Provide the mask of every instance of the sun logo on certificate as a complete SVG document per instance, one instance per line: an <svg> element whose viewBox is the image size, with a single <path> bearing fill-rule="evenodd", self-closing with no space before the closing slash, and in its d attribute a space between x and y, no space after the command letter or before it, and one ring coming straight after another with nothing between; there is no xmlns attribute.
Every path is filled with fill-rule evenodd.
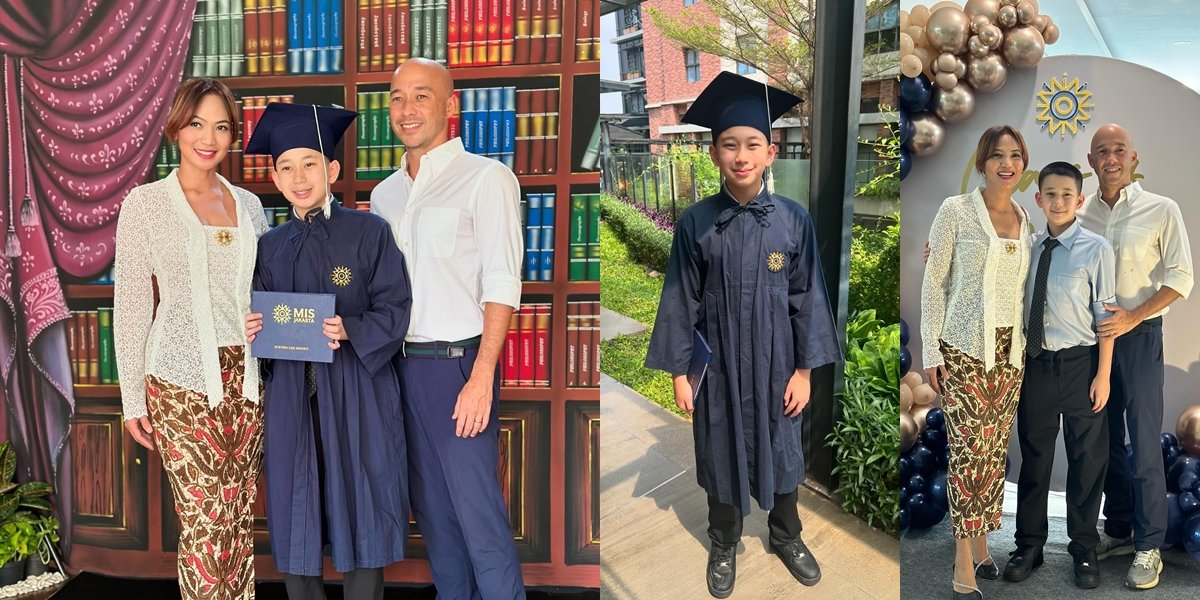
<svg viewBox="0 0 1200 600"><path fill-rule="evenodd" d="M353 276L351 271L347 266L339 265L332 270L331 275L331 282L340 287L346 287L351 283Z"/></svg>
<svg viewBox="0 0 1200 600"><path fill-rule="evenodd" d="M1087 83L1081 84L1078 77L1068 80L1068 75L1064 72L1061 83L1057 78L1051 78L1049 83L1044 83L1036 94L1038 99L1037 106L1039 111L1035 120L1041 124L1041 128L1048 131L1051 137L1057 133L1064 140L1068 129L1074 137L1080 129L1084 128L1091 117L1090 111L1095 107L1089 101L1092 95L1087 89Z"/></svg>
<svg viewBox="0 0 1200 600"><path fill-rule="evenodd" d="M782 252L774 251L769 254L767 258L767 267L770 272L779 272L784 268L786 261L786 257Z"/></svg>
<svg viewBox="0 0 1200 600"><path fill-rule="evenodd" d="M272 312L273 320L278 324L288 324L291 320L291 310L289 306L285 304L279 304L274 307Z"/></svg>

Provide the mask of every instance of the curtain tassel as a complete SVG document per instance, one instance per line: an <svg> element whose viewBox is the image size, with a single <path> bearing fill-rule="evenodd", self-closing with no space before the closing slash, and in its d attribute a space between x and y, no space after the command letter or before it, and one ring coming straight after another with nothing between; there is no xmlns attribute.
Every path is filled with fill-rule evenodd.
<svg viewBox="0 0 1200 600"><path fill-rule="evenodd" d="M20 218L22 227L32 227L38 225L38 218L37 213L30 195L26 194L23 199L20 210Z"/></svg>
<svg viewBox="0 0 1200 600"><path fill-rule="evenodd" d="M16 230L10 227L7 233L4 250L5 250L5 256L11 258L15 258L21 255L20 241Z"/></svg>

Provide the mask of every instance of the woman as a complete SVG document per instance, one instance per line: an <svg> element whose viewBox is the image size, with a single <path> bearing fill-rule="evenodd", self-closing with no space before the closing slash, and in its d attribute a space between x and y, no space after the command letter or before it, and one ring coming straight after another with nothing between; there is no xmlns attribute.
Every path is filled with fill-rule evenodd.
<svg viewBox="0 0 1200 600"><path fill-rule="evenodd" d="M176 94L166 125L166 137L179 146L181 165L165 179L134 188L124 200L117 226L114 305L114 336L126 429L138 444L159 451L170 482L181 525L178 555L179 582L183 599L254 598L252 507L261 466L263 414L257 360L248 357L242 317L248 312L258 237L268 229L259 198L230 184L216 173L237 135L237 113L233 95L223 84L208 78L185 82ZM151 277L156 278L160 303L155 311Z"/></svg>
<svg viewBox="0 0 1200 600"><path fill-rule="evenodd" d="M1023 292L1030 259L1028 214L1010 197L1027 164L1028 154L1022 135L1009 125L986 129L978 142L975 167L984 176L985 184L970 193L946 199L936 215L930 235L930 254L924 277L922 295L922 324L923 362L930 385L942 395L950 452L948 471L949 506L956 545L954 592L955 598L983 598L976 584L976 575L995 580L1000 571L988 552L985 535L1000 528L1008 442L1019 394L1024 361Z"/></svg>

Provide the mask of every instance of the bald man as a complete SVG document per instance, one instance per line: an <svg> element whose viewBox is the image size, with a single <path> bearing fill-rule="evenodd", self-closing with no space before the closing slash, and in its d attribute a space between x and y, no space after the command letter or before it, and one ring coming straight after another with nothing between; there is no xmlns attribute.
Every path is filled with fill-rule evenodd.
<svg viewBox="0 0 1200 600"><path fill-rule="evenodd" d="M1099 192L1089 196L1077 214L1082 226L1105 237L1114 247L1117 262L1116 305L1105 305L1113 315L1099 324L1098 331L1104 337L1116 337L1112 369L1112 393L1107 407L1110 441L1108 469L1105 480L1104 530L1097 554L1099 559L1134 553L1135 557L1127 574L1126 585L1137 590L1157 587L1162 566L1159 548L1164 544L1167 521L1166 490L1160 443L1163 414L1164 363L1163 358L1162 318L1171 303L1188 295L1194 282L1188 237L1178 205L1171 199L1145 191L1131 179L1137 156L1129 133L1117 124L1105 124L1092 137L1088 161L1099 181ZM1133 465L1127 460L1125 442L1127 428L1132 448Z"/></svg>
<svg viewBox="0 0 1200 600"><path fill-rule="evenodd" d="M407 150L398 169L371 192L371 210L388 221L404 255L412 288L411 320L398 362L408 445L411 506L425 542L439 599L524 599L521 567L509 525L508 512L497 481L499 358L510 318L521 297L520 267L522 254L518 180L502 163L465 152L460 138L448 139L448 119L457 109L450 72L432 60L410 59L393 73L388 111L392 128Z"/></svg>

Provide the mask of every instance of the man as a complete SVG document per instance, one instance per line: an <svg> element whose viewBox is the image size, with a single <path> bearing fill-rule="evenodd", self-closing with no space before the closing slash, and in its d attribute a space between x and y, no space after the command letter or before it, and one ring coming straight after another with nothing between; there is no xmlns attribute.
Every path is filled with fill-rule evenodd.
<svg viewBox="0 0 1200 600"><path fill-rule="evenodd" d="M464 152L460 138L448 139L448 119L458 108L449 71L431 60L410 59L394 72L389 99L391 127L407 149L398 171L379 184L371 194L371 211L386 218L405 257L413 292L412 317L397 364L400 372L408 442L410 492L415 519L427 545L434 582L440 597L456 599L479 598L525 598L520 565L497 478L499 358L511 314L520 303L521 232L519 214L519 186L515 176L502 163Z"/></svg>
<svg viewBox="0 0 1200 600"><path fill-rule="evenodd" d="M1139 590L1157 587L1162 566L1159 548L1164 544L1167 516L1165 480L1159 442L1163 418L1163 390L1164 376L1162 318L1171 303L1188 295L1194 283L1190 246L1178 205L1173 200L1146 191L1131 180L1137 155L1128 132L1117 124L1106 124L1098 129L1091 140L1088 162L1098 177L1099 191L1088 197L1078 214L1082 226L1104 236L1114 247L1117 262L1116 305L1105 305L1113 315L1100 323L1098 334L1115 338L1112 390L1109 406L1109 462L1105 480L1104 531L1097 553L1099 559L1137 552L1127 575L1126 585ZM1125 455L1126 424L1133 452L1132 469Z"/></svg>

